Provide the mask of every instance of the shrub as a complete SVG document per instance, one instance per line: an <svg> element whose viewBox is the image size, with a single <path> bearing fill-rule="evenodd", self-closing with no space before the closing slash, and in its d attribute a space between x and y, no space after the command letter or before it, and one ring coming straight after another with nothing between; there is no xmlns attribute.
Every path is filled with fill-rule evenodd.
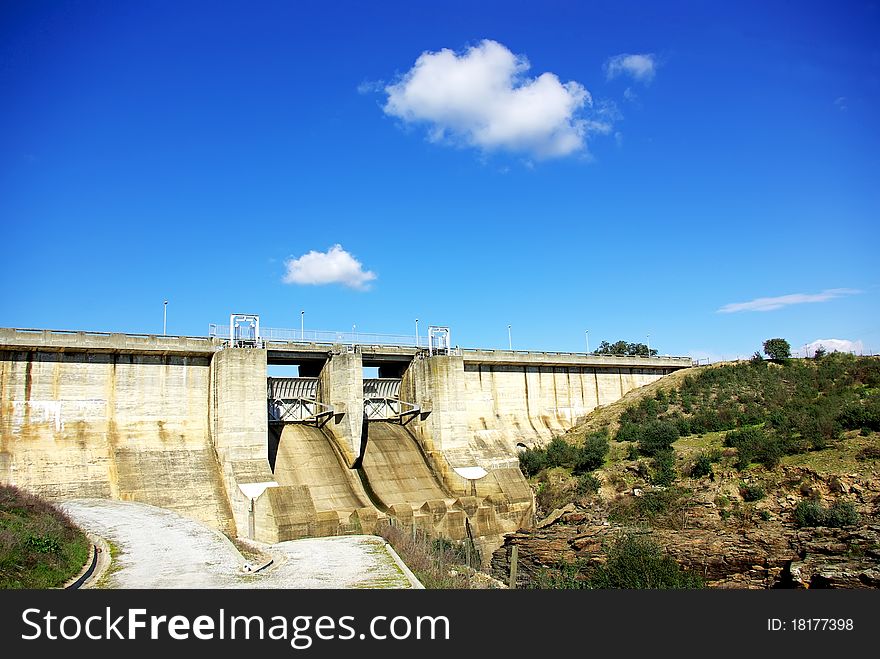
<svg viewBox="0 0 880 659"><path fill-rule="evenodd" d="M833 527L843 527L858 524L859 516L852 501L837 500L830 508L825 508L816 501L802 501L797 504L794 513L795 524L800 527L816 527L820 526Z"/></svg>
<svg viewBox="0 0 880 659"><path fill-rule="evenodd" d="M641 429L639 425L633 422L625 421L627 422L622 422L615 436L615 441L622 442L632 441L637 442L641 437Z"/></svg>
<svg viewBox="0 0 880 659"><path fill-rule="evenodd" d="M635 460L639 458L638 445L634 443L630 444L627 450L627 460Z"/></svg>
<svg viewBox="0 0 880 659"><path fill-rule="evenodd" d="M765 490L760 485L748 484L743 483L740 487L740 494L744 501L749 502L753 502L762 499L766 496Z"/></svg>
<svg viewBox="0 0 880 659"><path fill-rule="evenodd" d="M849 501L837 500L828 510L826 520L826 525L832 527L842 527L856 525L859 521L859 516L853 503Z"/></svg>
<svg viewBox="0 0 880 659"><path fill-rule="evenodd" d="M759 462L769 469L773 468L778 465L780 459L784 453L780 444L775 438L768 436L761 428L746 428L728 432L724 441L725 445L737 449L737 468L744 469L752 462Z"/></svg>
<svg viewBox="0 0 880 659"><path fill-rule="evenodd" d="M652 482L658 485L668 486L674 482L676 476L674 451L671 448L660 451L656 453L652 464L653 470L651 477Z"/></svg>
<svg viewBox="0 0 880 659"><path fill-rule="evenodd" d="M798 527L806 527L823 526L826 518L826 509L817 502L806 500L798 503L794 511L794 516L795 522Z"/></svg>
<svg viewBox="0 0 880 659"><path fill-rule="evenodd" d="M671 448L672 443L678 438L678 428L674 423L667 421L652 421L642 426L642 433L638 442L640 453L646 456L653 456L660 452Z"/></svg>
<svg viewBox="0 0 880 659"><path fill-rule="evenodd" d="M705 453L701 453L697 457L694 463L691 467L689 475L694 478L698 478L709 475L713 473L712 462L709 455Z"/></svg>
<svg viewBox="0 0 880 659"><path fill-rule="evenodd" d="M526 477L534 476L546 467L546 453L541 449L534 449L528 448L519 454L520 469Z"/></svg>
<svg viewBox="0 0 880 659"><path fill-rule="evenodd" d="M580 495L592 494L598 492L601 486L601 482L592 474L586 473L580 475L577 480L577 485L576 492Z"/></svg>
<svg viewBox="0 0 880 659"><path fill-rule="evenodd" d="M574 473L580 474L592 471L601 467L609 450L609 442L606 434L604 432L592 434L586 437L583 445L578 452L574 468Z"/></svg>
<svg viewBox="0 0 880 659"><path fill-rule="evenodd" d="M700 577L683 570L671 557L664 555L659 546L647 538L631 535L625 535L618 539L608 550L605 564L594 568L587 578L587 587L595 589L680 589L701 588L705 585Z"/></svg>
<svg viewBox="0 0 880 659"><path fill-rule="evenodd" d="M546 457L547 467L566 466L573 466L578 457L578 448L559 437L555 437L546 448Z"/></svg>

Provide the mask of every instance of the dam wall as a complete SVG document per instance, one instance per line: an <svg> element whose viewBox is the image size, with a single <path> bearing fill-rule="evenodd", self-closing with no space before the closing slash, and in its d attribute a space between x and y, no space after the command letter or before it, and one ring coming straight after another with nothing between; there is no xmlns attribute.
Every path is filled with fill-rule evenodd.
<svg viewBox="0 0 880 659"><path fill-rule="evenodd" d="M136 501L172 509L220 530L236 531L218 463L210 437L207 409L211 362L206 356L171 356L156 354L121 354L27 350L0 350L0 482L17 485L55 500L71 497L104 497Z"/></svg>
<svg viewBox="0 0 880 659"><path fill-rule="evenodd" d="M54 499L96 496L138 501L172 509L225 532L268 542L356 531L369 532L390 521L456 540L470 538L489 555L505 534L534 524L534 497L518 466L519 449L545 443L569 428L590 411L691 362L680 358L631 358L588 355L452 349L439 354L413 347L257 341L239 348L214 338L0 329L0 482L18 485ZM269 364L297 364L310 386L278 388L297 401L271 401L266 370ZM322 409L321 416L288 421L270 416L277 410ZM364 381L363 369L378 365L382 380Z"/></svg>

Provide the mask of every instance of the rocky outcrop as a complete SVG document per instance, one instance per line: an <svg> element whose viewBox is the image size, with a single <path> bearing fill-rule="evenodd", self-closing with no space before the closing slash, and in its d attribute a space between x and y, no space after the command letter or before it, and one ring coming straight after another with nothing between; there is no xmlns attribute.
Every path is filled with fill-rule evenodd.
<svg viewBox="0 0 880 659"><path fill-rule="evenodd" d="M758 589L775 588L880 588L880 523L876 514L880 498L880 481L875 477L856 474L828 476L803 468L786 468L762 475L761 484L769 489L766 497L755 503L744 503L736 492L738 481L708 481L688 495L687 512L648 527L643 524L609 524L607 503L597 500L591 508L569 506L546 517L534 530L518 532L507 537L504 545L492 557L492 572L501 581L509 575L511 547L518 546L517 584L522 588L533 584L541 571L563 564L581 563L584 567L605 561L604 547L624 532L646 533L685 569L700 575L709 587ZM861 517L860 525L846 528L796 528L791 513L798 502L810 497L829 503L842 495L857 506ZM623 497L634 497L631 491Z"/></svg>

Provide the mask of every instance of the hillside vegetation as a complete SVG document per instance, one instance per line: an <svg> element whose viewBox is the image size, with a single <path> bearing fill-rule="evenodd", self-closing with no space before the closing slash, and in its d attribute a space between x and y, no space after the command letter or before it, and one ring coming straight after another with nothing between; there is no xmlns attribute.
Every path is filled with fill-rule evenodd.
<svg viewBox="0 0 880 659"><path fill-rule="evenodd" d="M59 587L81 570L88 556L89 540L64 513L43 499L12 486L0 485L0 589L39 589Z"/></svg>
<svg viewBox="0 0 880 659"><path fill-rule="evenodd" d="M814 359L754 360L683 370L627 395L624 399L592 413L580 426L546 446L521 453L521 467L535 490L539 517L564 509L531 536L526 532L510 540L535 561L533 583L569 587L600 582L600 568L619 556L619 531L627 538L634 530L645 543L657 541L684 564L702 569L709 585L744 583L766 587L789 577L787 571L822 528L842 530L837 542L844 559L859 562L838 583L873 583L880 564L877 517L880 483L876 474L880 450L880 359L833 353ZM743 573L728 579L722 572L741 560ZM724 547L729 556L706 556L707 546ZM756 577L755 564L764 564L766 573ZM544 550L557 564L541 563ZM868 569L869 577L852 577L861 568ZM569 543L567 551L558 552L562 539ZM755 535L745 542L743 532ZM678 583L694 585L684 577Z"/></svg>

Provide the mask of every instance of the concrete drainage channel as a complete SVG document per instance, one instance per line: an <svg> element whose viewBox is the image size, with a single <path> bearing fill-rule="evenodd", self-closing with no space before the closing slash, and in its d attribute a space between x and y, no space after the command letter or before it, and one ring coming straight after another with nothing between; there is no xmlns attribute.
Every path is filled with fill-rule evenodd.
<svg viewBox="0 0 880 659"><path fill-rule="evenodd" d="M116 549L111 570L102 561L110 558L110 547L98 545L99 551L92 550L91 560L74 581L88 588L100 581L104 587L118 588L418 588L422 585L383 539L373 536L340 536L289 541L260 547L270 558L254 568L245 560L229 539L220 533L171 511L143 504L102 499L81 499L64 502L61 506L73 520L91 535L107 539Z"/></svg>

